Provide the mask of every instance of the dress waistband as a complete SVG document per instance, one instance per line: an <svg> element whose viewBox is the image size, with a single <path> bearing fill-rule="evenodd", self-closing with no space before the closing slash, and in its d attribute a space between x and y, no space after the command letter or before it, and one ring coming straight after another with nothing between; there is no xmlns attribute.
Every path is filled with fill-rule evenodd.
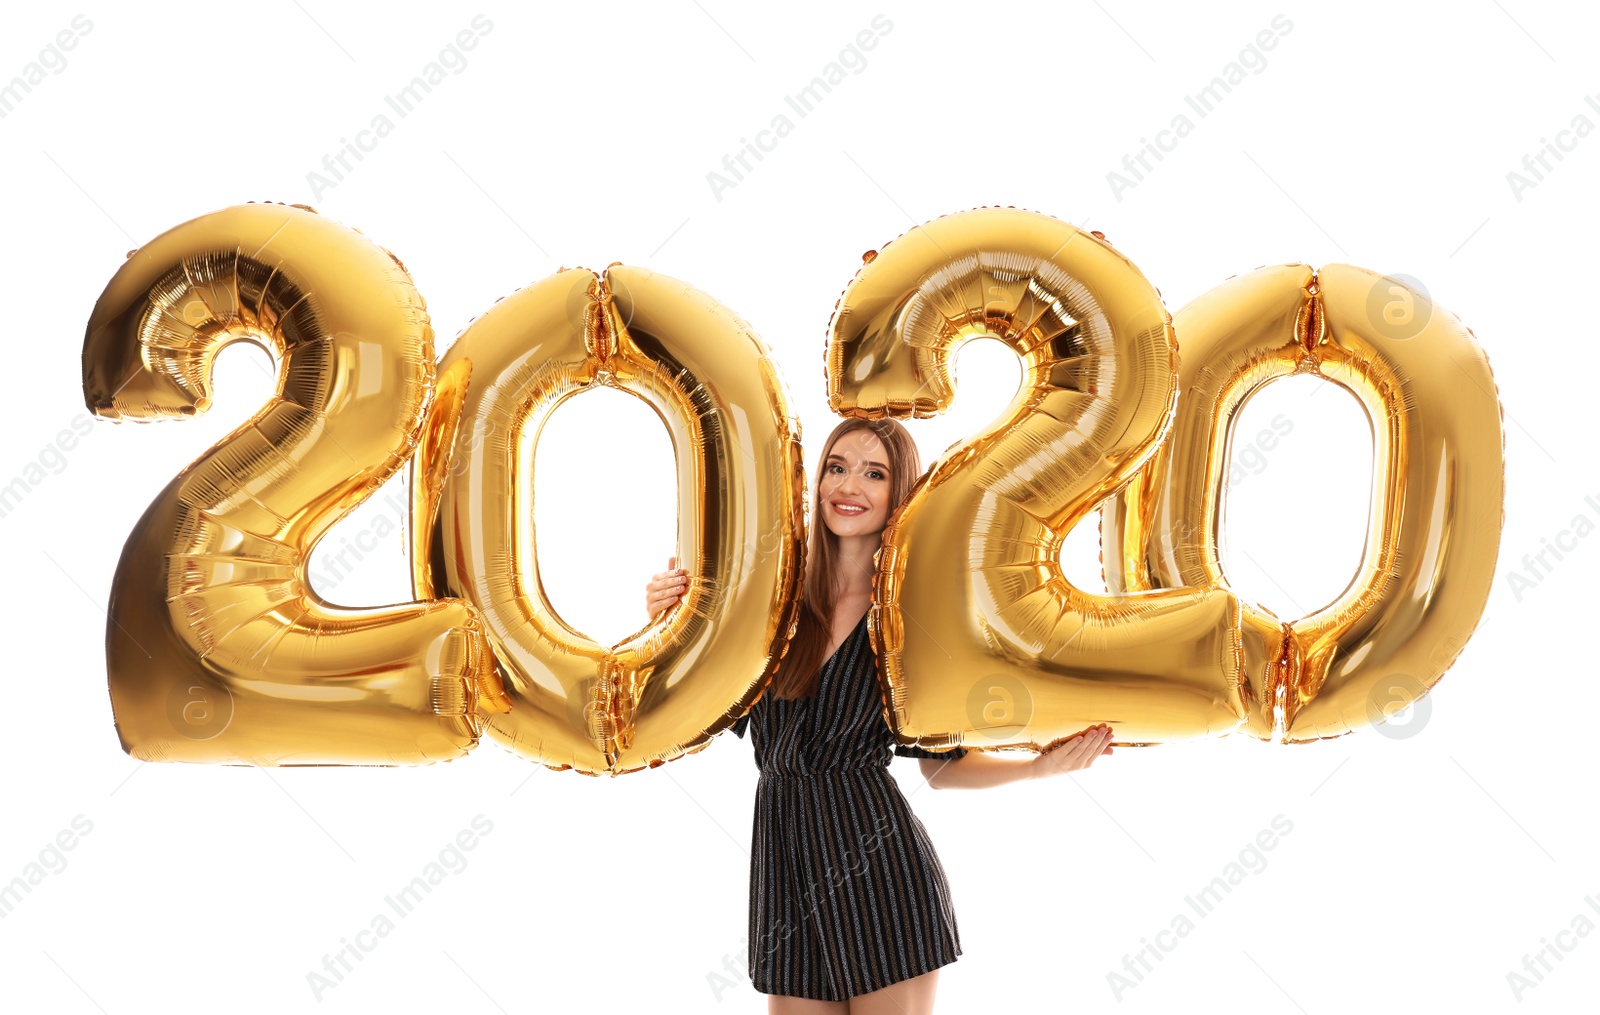
<svg viewBox="0 0 1600 1015"><path fill-rule="evenodd" d="M868 765L855 767L837 767L808 771L781 771L774 769L760 769L760 779L766 780L819 779L842 776L850 776L864 774L887 774L890 768L886 765Z"/></svg>

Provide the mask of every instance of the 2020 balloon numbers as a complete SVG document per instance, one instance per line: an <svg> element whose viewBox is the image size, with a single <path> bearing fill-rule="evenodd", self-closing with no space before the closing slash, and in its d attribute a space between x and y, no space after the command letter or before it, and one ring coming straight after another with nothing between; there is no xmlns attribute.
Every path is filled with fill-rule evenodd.
<svg viewBox="0 0 1600 1015"><path fill-rule="evenodd" d="M799 602L805 487L799 425L767 348L741 319L693 287L639 268L567 269L505 297L467 327L436 364L426 306L401 262L369 239L302 206L247 203L189 220L134 251L100 296L85 333L82 385L89 409L110 420L186 418L206 411L214 356L232 340L254 341L278 357L278 389L270 402L171 481L132 529L115 573L108 611L106 668L121 746L139 759L258 765L420 764L462 756L487 733L530 761L593 775L639 771L699 750L757 700L786 650ZM1351 266L1276 266L1233 280L1170 317L1143 274L1099 237L1035 212L985 207L919 225L869 259L838 303L826 358L832 408L845 415L930 416L952 403L951 356L970 338L997 337L1024 360L1024 383L1001 421L942 454L889 522L869 625L881 665L887 721L904 744L1037 749L1099 721L1112 723L1123 743L1159 743L1238 732L1289 742L1336 735L1386 720L1370 703L1379 689L1398 707L1426 694L1470 637L1486 601L1503 516L1503 427L1486 360L1466 327L1399 283ZM606 648L564 624L543 592L534 551L532 461L541 427L562 400L599 384L625 390L653 405L674 438L680 554L695 579L682 606ZM1313 616L1286 623L1229 592L1216 547L1232 420L1261 383L1307 372L1350 388L1375 422L1374 494L1365 559L1346 594ZM340 519L412 459L414 604L348 610L321 602L305 577L310 548ZM1075 589L1060 572L1064 533L1100 507L1106 592ZM1375 326L1363 311L1368 292L1391 282L1423 321Z"/></svg>
<svg viewBox="0 0 1600 1015"><path fill-rule="evenodd" d="M1399 281L1348 265L1268 267L1230 281L1190 303L1172 321L1139 269L1099 238L1047 217L1015 209L985 208L941 218L908 232L863 266L835 312L827 361L832 408L846 415L928 416L949 407L954 394L948 363L964 341L987 336L1008 344L1024 361L1020 391L996 424L941 455L886 529L874 596L881 665L894 730L927 746L1042 743L1106 721L1122 743L1159 743L1234 732L1293 742L1335 736L1385 721L1434 685L1472 634L1488 597L1503 519L1504 440L1500 409L1486 359L1467 328ZM1351 389L1374 422L1374 495L1364 557L1353 582L1335 602L1307 618L1286 622L1230 593L1216 547L1233 424L1250 393L1275 378L1302 372ZM1077 589L1062 576L1058 549L1072 525L1102 504L1102 567L1109 595ZM1315 496L1284 496L1286 529L1315 538Z"/></svg>

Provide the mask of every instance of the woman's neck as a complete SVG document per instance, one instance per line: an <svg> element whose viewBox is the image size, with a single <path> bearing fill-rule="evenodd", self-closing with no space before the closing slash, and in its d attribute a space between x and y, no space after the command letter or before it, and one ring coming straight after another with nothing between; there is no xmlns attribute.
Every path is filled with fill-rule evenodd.
<svg viewBox="0 0 1600 1015"><path fill-rule="evenodd" d="M835 564L835 589L836 601L842 601L863 599L870 600L875 569L874 557L881 545L882 532L838 538L838 558Z"/></svg>

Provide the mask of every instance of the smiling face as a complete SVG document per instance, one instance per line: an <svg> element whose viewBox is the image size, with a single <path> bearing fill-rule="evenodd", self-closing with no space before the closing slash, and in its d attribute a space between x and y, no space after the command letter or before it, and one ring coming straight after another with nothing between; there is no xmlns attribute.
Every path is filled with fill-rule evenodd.
<svg viewBox="0 0 1600 1015"><path fill-rule="evenodd" d="M883 531L889 517L892 482L888 453L877 435L867 429L857 429L840 436L831 447L825 460L819 486L823 518L829 529L837 536L869 535Z"/></svg>

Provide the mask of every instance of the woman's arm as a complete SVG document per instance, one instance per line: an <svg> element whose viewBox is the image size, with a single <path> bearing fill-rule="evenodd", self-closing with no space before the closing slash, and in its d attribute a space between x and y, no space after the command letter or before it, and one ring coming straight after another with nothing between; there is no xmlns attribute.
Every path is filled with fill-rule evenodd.
<svg viewBox="0 0 1600 1015"><path fill-rule="evenodd" d="M933 788L988 788L1035 777L1031 767L1034 759L1020 758L1007 758L988 752L970 750L967 754L956 760L921 758L919 762L923 776Z"/></svg>
<svg viewBox="0 0 1600 1015"><path fill-rule="evenodd" d="M921 772L933 788L988 788L1014 782L1088 768L1098 756L1111 754L1111 730L1102 724L1063 740L1031 758L1006 758L986 752L971 750L957 760L920 758Z"/></svg>

